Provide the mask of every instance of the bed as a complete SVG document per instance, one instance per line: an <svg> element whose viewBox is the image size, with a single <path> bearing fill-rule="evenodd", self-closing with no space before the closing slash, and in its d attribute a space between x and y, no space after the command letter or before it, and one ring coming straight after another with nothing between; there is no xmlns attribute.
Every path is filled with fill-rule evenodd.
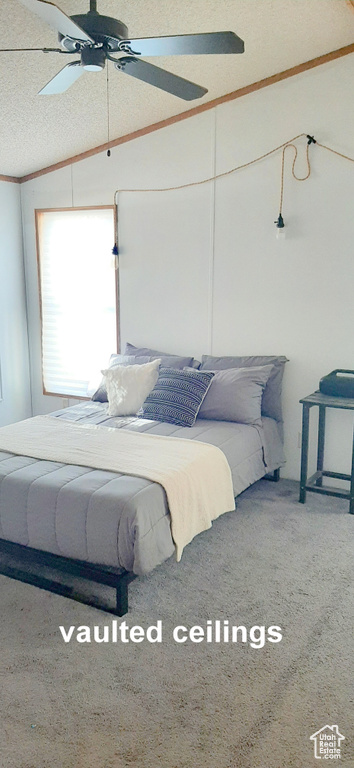
<svg viewBox="0 0 354 768"><path fill-rule="evenodd" d="M144 478L90 467L51 461L0 449L0 548L3 554L0 569L2 573L75 598L70 588L44 575L48 567L113 586L116 592L115 614L124 615L128 609L128 583L133 577L147 574L175 553L175 543L172 536L170 512L164 488L158 483ZM216 446L225 456L231 471L233 493L236 497L249 486L265 476L277 479L279 470L285 463L281 433L281 420L263 414L258 424L246 424L233 421L197 417L193 425L186 427L144 416L109 416L106 402L89 401L51 413L51 419L83 426L95 425L104 432L105 428L191 440ZM212 363L217 371L217 360L225 367L225 358L213 358ZM13 565L12 557L20 561L21 567Z"/></svg>

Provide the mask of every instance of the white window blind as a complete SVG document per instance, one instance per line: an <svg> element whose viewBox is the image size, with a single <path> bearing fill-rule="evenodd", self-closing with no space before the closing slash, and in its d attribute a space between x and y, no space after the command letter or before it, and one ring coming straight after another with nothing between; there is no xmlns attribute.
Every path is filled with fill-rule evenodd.
<svg viewBox="0 0 354 768"><path fill-rule="evenodd" d="M98 377L101 368L107 365L110 355L117 350L117 277L112 247L114 243L114 211L112 207L91 209L71 209L51 211L37 211L37 221L42 337L43 388L45 393L79 397L86 396L89 382Z"/></svg>

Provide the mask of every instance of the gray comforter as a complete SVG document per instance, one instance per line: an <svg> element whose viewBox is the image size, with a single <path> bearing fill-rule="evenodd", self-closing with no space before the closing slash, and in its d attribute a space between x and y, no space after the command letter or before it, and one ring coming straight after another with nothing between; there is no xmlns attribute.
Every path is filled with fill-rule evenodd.
<svg viewBox="0 0 354 768"><path fill-rule="evenodd" d="M82 467L41 460L0 452L0 538L68 557L115 567L122 567L139 575L147 573L174 553L169 514L164 490L160 485L144 479ZM181 428L170 424L131 417L108 418L105 405L89 402L56 412L51 415L61 418L113 427L198 440L216 445L224 452L231 468L235 496L267 473L285 464L283 450L276 423L270 418L263 418L263 428L228 422L218 422L199 419L192 428Z"/></svg>

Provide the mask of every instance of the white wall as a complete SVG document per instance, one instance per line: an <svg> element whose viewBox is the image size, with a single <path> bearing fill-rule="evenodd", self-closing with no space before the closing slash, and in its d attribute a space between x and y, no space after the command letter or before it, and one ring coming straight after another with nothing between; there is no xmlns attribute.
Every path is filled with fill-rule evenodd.
<svg viewBox="0 0 354 768"><path fill-rule="evenodd" d="M213 213L213 190L209 185L192 190L153 196L130 194L121 197L120 262L121 329L122 345L127 341L163 344L172 352L182 347L191 353L200 352L208 346L209 306L209 270ZM49 412L62 406L60 399L42 395L40 331L34 209L39 208L112 204L116 188L158 187L184 183L213 175L215 115L212 111L113 149L110 158L102 154L22 184L22 200L27 271L28 308L32 370L33 408L35 413Z"/></svg>
<svg viewBox="0 0 354 768"><path fill-rule="evenodd" d="M0 375L1 379L0 390L0 426L29 417L31 412L27 333L24 269L23 259L20 195L20 185L7 182L0 182Z"/></svg>
<svg viewBox="0 0 354 768"><path fill-rule="evenodd" d="M245 354L284 354L289 358L284 381L285 443L288 462L283 474L297 479L299 471L300 398L317 388L320 376L337 367L354 368L352 336L353 318L353 164L311 145L312 174L307 182L295 182L290 173L292 158L287 159L283 212L288 236L284 242L276 241L274 223L279 211L281 153L218 181L180 191L161 193L121 193L119 200L121 323L122 340L182 353ZM320 142L354 156L352 84L354 56L348 56L113 149L110 159L103 153L25 184L23 189L34 407L36 413L59 407L61 401L41 395L39 320L34 228L34 208L113 203L114 189L166 187L206 178L244 163L302 132L314 134ZM336 412L329 415L326 460L331 469L350 470L351 415ZM300 153L298 173L303 174L306 141L298 142Z"/></svg>

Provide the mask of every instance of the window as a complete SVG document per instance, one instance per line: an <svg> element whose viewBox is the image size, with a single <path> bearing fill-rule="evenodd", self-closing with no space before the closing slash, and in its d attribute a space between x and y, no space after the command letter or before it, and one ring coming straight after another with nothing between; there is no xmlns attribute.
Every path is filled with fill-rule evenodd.
<svg viewBox="0 0 354 768"><path fill-rule="evenodd" d="M118 336L117 310L118 280L117 269L112 249L115 239L114 206L109 207L50 210L36 210L36 219L42 337L42 362L43 390L45 394L58 394L73 397L86 397L89 383L107 363L111 353L117 350Z"/></svg>

